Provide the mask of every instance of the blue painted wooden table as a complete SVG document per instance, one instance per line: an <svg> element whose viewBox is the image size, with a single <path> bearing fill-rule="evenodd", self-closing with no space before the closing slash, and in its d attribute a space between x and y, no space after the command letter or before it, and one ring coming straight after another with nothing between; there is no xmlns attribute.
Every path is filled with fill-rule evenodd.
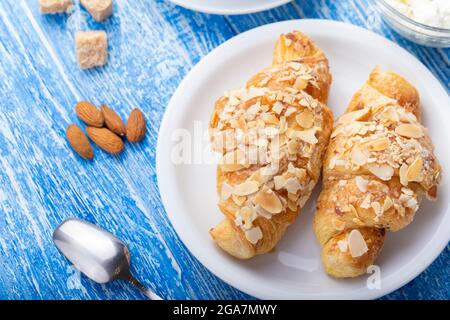
<svg viewBox="0 0 450 320"><path fill-rule="evenodd" d="M158 193L155 168L155 149L158 129L167 103L182 78L208 52L236 34L261 25L282 20L302 18L323 18L341 20L368 28L398 43L415 55L433 72L446 88L450 89L450 50L425 48L414 44L393 33L381 20L368 1L301 0L263 13L230 17L197 13L177 7L166 1L116 0L114 16L104 23L97 23L77 6L71 15L42 16L38 11L37 0L0 0L0 299L143 299L141 295L127 285L116 283L106 286L97 285L80 276L58 252L51 242L52 230L67 217L74 216L85 219L106 228L130 244L134 273L166 299L224 299L251 298L226 284L207 271L188 251L176 235L167 218ZM148 120L148 135L142 143L128 146L122 155L113 158L97 149L95 161L87 162L74 155L64 138L66 125L73 122L80 124L73 111L74 104L82 98L98 104L107 103L124 117L137 105L143 110ZM448 247L429 268L409 284L385 297L389 299L450 299L450 252ZM74 52L74 32L89 29L105 29L110 38L110 61L106 67L85 72L78 68Z"/></svg>

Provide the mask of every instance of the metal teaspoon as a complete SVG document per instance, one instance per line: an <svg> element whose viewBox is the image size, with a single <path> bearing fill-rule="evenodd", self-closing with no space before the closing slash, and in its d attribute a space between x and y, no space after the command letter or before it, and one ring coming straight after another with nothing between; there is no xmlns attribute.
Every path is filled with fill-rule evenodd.
<svg viewBox="0 0 450 320"><path fill-rule="evenodd" d="M59 225L53 233L53 240L56 246L77 269L89 278L98 283L107 283L119 279L127 281L140 290L146 296L152 300L161 300L161 298L151 290L144 287L130 272L130 254L124 243L110 233L88 222L78 219L70 218Z"/></svg>

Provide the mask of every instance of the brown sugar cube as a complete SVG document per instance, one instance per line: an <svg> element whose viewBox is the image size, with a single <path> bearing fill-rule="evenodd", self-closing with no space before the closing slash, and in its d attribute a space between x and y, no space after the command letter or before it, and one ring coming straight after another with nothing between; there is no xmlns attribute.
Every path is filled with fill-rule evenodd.
<svg viewBox="0 0 450 320"><path fill-rule="evenodd" d="M107 37L106 32L102 31L89 31L85 32L77 32L75 37L76 47L76 54L78 62L81 68L85 69L89 68L102 66L107 63L108 53L108 48Z"/></svg>
<svg viewBox="0 0 450 320"><path fill-rule="evenodd" d="M62 13L70 11L72 7L72 0L39 0L39 4L41 13L48 14Z"/></svg>
<svg viewBox="0 0 450 320"><path fill-rule="evenodd" d="M83 6L92 16L95 20L99 21L103 21L110 17L112 15L113 11L113 4L112 0L80 0L80 1Z"/></svg>

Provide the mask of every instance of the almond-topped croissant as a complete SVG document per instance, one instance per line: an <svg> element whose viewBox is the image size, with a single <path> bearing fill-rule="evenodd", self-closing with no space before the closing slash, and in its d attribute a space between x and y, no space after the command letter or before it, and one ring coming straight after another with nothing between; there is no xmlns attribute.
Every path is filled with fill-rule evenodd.
<svg viewBox="0 0 450 320"><path fill-rule="evenodd" d="M209 231L212 237L220 247L234 257L246 259L271 251L298 215L302 207L309 197L320 175L322 159L333 126L333 115L325 104L328 96L331 78L326 57L307 37L299 32L295 31L280 37L274 51L273 65L252 77L243 89L228 92L217 101L210 123L210 137L213 150L221 154L222 158L217 169L217 190L220 198L218 206L225 215L225 220Z"/></svg>
<svg viewBox="0 0 450 320"><path fill-rule="evenodd" d="M345 114L338 119L332 134L325 158L323 172L323 189L318 200L314 226L315 233L322 247L322 262L327 273L336 277L355 277L366 273L369 266L373 264L379 254L385 239L385 230L397 231L411 223L418 208L423 194L432 199L436 199L441 170L433 151L433 145L426 129L420 123L419 95L414 87L400 76L392 72L383 72L375 67L366 83L354 96Z"/></svg>

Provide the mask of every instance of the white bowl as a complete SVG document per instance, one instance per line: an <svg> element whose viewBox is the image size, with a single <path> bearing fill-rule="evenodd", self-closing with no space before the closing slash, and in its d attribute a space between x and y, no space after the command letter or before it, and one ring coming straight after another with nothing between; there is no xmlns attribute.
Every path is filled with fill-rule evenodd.
<svg viewBox="0 0 450 320"><path fill-rule="evenodd" d="M416 43L432 47L450 47L450 29L440 28L427 25L415 21L397 10L384 0L374 0L378 9L386 23L401 35L410 40Z"/></svg>
<svg viewBox="0 0 450 320"><path fill-rule="evenodd" d="M206 13L229 15L245 14L258 12L274 8L289 2L293 0L169 0L176 4L189 9Z"/></svg>

